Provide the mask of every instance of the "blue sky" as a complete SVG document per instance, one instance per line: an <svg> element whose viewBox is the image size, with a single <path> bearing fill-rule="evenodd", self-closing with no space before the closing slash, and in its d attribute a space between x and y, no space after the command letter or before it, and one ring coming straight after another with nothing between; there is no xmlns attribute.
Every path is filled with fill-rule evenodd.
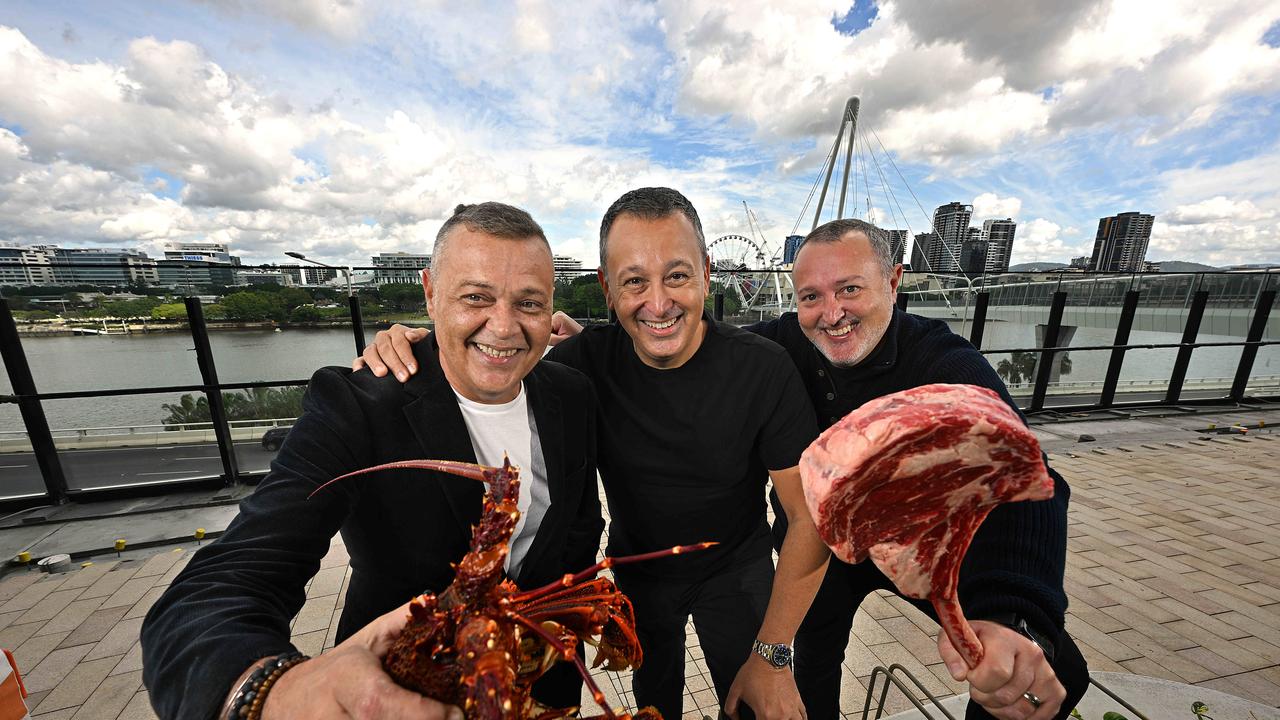
<svg viewBox="0 0 1280 720"><path fill-rule="evenodd" d="M17 1L0 17L0 242L139 247L158 254L166 241L227 241L246 262L280 262L288 249L343 263L366 264L376 252L425 249L455 204L496 198L528 208L544 224L557 251L596 264L594 233L602 210L626 189L651 183L677 186L699 206L709 236L749 233L743 201L758 215L770 251L792 230L833 140L846 97L862 97L861 138L872 183L858 186L857 214L866 218L869 191L874 221L923 232L933 207L953 201L975 205L974 226L986 218L1013 216L1019 224L1013 262L1064 261L1089 251L1099 216L1137 209L1157 216L1148 260L1183 259L1218 265L1280 261L1280 172L1280 137L1280 2L1166 3L1155 17L1141 1L1067 0L1060 2L751 2L555 3L533 0L455 8L447 4L311 0L209 0L158 4Z"/></svg>

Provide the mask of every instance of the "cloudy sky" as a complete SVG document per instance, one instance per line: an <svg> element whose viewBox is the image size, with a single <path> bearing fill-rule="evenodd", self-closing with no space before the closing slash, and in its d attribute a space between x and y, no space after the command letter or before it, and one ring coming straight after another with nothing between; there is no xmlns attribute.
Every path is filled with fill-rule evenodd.
<svg viewBox="0 0 1280 720"><path fill-rule="evenodd" d="M975 205L974 221L1012 215L1020 223L1012 261L1062 261L1089 252L1099 216L1137 209L1158 216L1148 257L1225 264L1280 260L1280 0L972 0L817 2L558 2L527 0L463 9L439 0L207 0L157 3L7 0L0 12L0 242L142 248L156 256L172 240L223 240L248 263L282 261L286 250L360 266L381 250L424 251L453 205L492 198L522 205L543 222L556 250L596 265L595 234L604 207L630 187L662 183L684 190L700 209L708 235L751 234L743 201L755 212L768 245L813 221L799 216L835 136L846 97L862 100L856 215L922 233L934 206L954 200Z"/></svg>

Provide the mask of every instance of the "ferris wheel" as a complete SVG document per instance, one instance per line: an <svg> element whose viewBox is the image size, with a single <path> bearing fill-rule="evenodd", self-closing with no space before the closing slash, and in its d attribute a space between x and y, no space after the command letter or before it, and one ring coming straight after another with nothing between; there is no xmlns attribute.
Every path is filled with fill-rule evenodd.
<svg viewBox="0 0 1280 720"><path fill-rule="evenodd" d="M769 264L769 258L762 248L750 238L735 233L716 238L707 248L710 260L712 280L720 285L728 293L735 293L743 308L752 306L764 287L767 274L764 270Z"/></svg>

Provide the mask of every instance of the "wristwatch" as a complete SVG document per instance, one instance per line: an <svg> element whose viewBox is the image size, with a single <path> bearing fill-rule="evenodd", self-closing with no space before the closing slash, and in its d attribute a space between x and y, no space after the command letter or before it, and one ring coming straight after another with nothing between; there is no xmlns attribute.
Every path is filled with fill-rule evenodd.
<svg viewBox="0 0 1280 720"><path fill-rule="evenodd" d="M785 643L765 643L756 639L753 645L753 651L762 657L774 667L778 669L791 667L793 659L793 648Z"/></svg>
<svg viewBox="0 0 1280 720"><path fill-rule="evenodd" d="M1041 649L1047 660L1052 664L1055 654L1055 645L1050 639L1030 626L1024 618L1014 613L1006 613L981 619L992 621L1006 626L1030 640Z"/></svg>

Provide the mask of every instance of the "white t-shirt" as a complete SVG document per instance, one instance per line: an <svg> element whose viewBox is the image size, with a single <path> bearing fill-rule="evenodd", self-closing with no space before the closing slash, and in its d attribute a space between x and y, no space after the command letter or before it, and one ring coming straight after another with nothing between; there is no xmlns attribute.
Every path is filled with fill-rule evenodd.
<svg viewBox="0 0 1280 720"><path fill-rule="evenodd" d="M470 400L455 392L479 464L502 467L504 455L520 470L520 490L517 507L521 514L514 531L505 567L509 576L516 577L550 503L545 463L534 417L527 407L526 396L522 382L518 396L510 402L498 405L483 404Z"/></svg>

